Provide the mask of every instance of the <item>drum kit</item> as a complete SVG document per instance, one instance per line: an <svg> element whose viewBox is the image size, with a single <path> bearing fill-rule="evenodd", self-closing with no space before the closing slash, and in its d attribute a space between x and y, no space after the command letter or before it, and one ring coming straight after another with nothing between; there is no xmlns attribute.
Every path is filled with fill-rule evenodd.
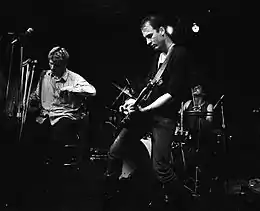
<svg viewBox="0 0 260 211"><path fill-rule="evenodd" d="M201 191L199 191L203 189L203 182L200 176L204 172L204 168L202 163L204 163L203 159L208 158L203 155L206 149L211 151L207 154L211 154L212 156L221 155L227 152L227 147L225 130L226 126L224 120L224 110L222 102L224 95L222 95L218 102L217 102L213 108L213 111L208 111L204 112L195 108L191 110L184 111L183 103L181 104L181 108L179 114L179 121L177 122L177 126L174 133L175 138L172 144L172 150L174 161L177 167L177 173L183 181L185 187L191 192L192 196L197 197L201 195ZM221 120L220 127L216 129L215 127L209 129L212 136L210 136L209 140L205 140L208 142L207 146L212 145L202 150L201 141L202 143L202 133L205 131L202 131L202 120L210 116L214 117L220 114ZM196 135L187 128L185 120L190 117L194 117L198 118L197 125ZM216 108L220 102L221 103L220 112L216 112ZM216 147L216 144L222 146L219 148ZM203 141L203 146L204 148L204 140ZM213 136L214 138L212 141Z"/></svg>

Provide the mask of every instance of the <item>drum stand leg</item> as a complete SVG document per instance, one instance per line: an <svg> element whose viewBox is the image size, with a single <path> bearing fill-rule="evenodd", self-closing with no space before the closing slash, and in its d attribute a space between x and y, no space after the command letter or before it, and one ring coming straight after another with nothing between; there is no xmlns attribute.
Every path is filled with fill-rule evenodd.
<svg viewBox="0 0 260 211"><path fill-rule="evenodd" d="M198 191L199 185L200 180L199 182L199 174L200 170L199 166L196 166L195 169L195 179L191 177L190 179L192 180L193 184L193 188L187 187L189 186L184 183L184 187L189 190L192 196L196 198L200 196L200 195Z"/></svg>
<svg viewBox="0 0 260 211"><path fill-rule="evenodd" d="M184 165L184 170L185 172L187 168L186 167L186 161L184 152L183 147L183 143L180 143L180 148L182 157L183 167Z"/></svg>
<svg viewBox="0 0 260 211"><path fill-rule="evenodd" d="M198 165L196 165L195 170L195 179L192 177L189 178L192 180L193 185L192 185L193 187L191 188L186 185L184 181L184 187L190 191L193 197L198 197L200 196L198 192L199 182L199 175L200 169ZM180 148L182 164L183 164L183 169L185 173L187 170L187 166L186 162L185 155L184 151L183 146L185 142L184 143L181 141L178 145L179 149ZM196 153L200 152L198 151L200 150L196 150ZM185 141L185 139L183 140Z"/></svg>
<svg viewBox="0 0 260 211"><path fill-rule="evenodd" d="M186 185L183 186L188 189L191 193L193 197L199 197L200 195L198 189L200 185L199 174L201 171L200 167L199 167L198 163L196 163L195 170L195 178L192 178L191 176L192 182L193 180L193 185L194 189L193 190ZM198 133L197 141L196 152L195 150L196 157L199 156L200 150L200 131L201 133L200 128L201 130L200 126L201 122L200 121L201 120L199 116L199 122ZM198 162L197 160L196 162Z"/></svg>
<svg viewBox="0 0 260 211"><path fill-rule="evenodd" d="M195 177L194 192L195 196L199 196L198 192L199 182L199 176L198 175L200 171L200 169L197 165L196 168L195 173Z"/></svg>

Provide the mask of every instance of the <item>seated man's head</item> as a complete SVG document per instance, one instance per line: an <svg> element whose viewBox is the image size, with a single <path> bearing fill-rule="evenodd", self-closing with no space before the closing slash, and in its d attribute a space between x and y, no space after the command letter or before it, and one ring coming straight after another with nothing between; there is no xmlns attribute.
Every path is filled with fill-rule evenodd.
<svg viewBox="0 0 260 211"><path fill-rule="evenodd" d="M68 63L69 55L66 49L62 48L57 46L58 47L54 47L49 53L48 56L50 69L55 73L63 73L66 69L66 67Z"/></svg>

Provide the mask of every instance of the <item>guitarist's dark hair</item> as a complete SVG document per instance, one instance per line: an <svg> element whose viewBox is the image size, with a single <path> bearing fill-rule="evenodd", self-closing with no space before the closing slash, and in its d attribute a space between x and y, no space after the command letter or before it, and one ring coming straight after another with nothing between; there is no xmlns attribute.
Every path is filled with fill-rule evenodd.
<svg viewBox="0 0 260 211"><path fill-rule="evenodd" d="M166 23L164 19L161 15L149 15L151 16L146 16L146 17L142 19L140 27L141 29L146 25L144 24L149 23L154 29L159 30L160 27L166 27L167 24Z"/></svg>
<svg viewBox="0 0 260 211"><path fill-rule="evenodd" d="M142 30L147 23L148 23L157 31L158 31L160 27L164 27L167 35L173 39L174 38L175 38L177 32L177 28L179 24L180 21L178 17L171 18L169 19L159 14L154 14L156 15L151 15L147 16L141 20L140 29ZM172 30L172 32L170 32L169 33L168 28L171 28Z"/></svg>

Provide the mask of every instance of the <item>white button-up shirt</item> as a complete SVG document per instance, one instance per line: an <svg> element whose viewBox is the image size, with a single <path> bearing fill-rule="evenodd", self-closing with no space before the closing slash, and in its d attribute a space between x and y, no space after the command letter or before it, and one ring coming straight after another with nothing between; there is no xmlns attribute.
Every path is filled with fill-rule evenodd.
<svg viewBox="0 0 260 211"><path fill-rule="evenodd" d="M35 91L31 96L31 99L35 99L39 100L42 107L41 114L36 120L39 123L43 123L45 119L49 116L50 122L52 126L60 120L60 119L65 117L74 120L80 119L79 111L78 113L81 104L80 100L80 94L91 95L95 95L96 91L94 87L78 74L66 69L66 70L62 77L60 78L53 76L51 70L47 70L47 71L43 77L39 82ZM69 87L70 90L69 94L62 93L61 90Z"/></svg>

